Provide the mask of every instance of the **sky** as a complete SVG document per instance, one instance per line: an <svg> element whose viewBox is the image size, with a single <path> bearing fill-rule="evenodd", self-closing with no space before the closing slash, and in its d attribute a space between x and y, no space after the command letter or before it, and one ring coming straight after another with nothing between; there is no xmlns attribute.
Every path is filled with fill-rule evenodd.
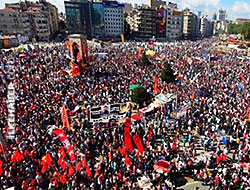
<svg viewBox="0 0 250 190"><path fill-rule="evenodd" d="M199 10L200 11L210 16L214 14L218 9L222 8L226 10L227 12L228 19L233 20L237 18L249 18L250 20L250 0L173 0L170 2L173 2L177 3L179 8L183 9L187 7L197 14ZM64 0L46 0L57 6L60 12L65 12L64 5ZM136 2L139 5L143 4L147 4L148 0L119 0L120 2L124 2L131 3L132 5ZM4 8L6 2L7 3L19 2L19 0L0 0L0 9ZM31 1L35 1L37 0L33 0Z"/></svg>

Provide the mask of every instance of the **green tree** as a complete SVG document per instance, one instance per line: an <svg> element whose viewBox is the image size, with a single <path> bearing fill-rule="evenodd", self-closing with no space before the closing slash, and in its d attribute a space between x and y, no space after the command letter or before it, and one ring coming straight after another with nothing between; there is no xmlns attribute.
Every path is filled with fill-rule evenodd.
<svg viewBox="0 0 250 190"><path fill-rule="evenodd" d="M60 32L61 31L66 31L67 28L66 25L65 21L61 20L60 20L58 24Z"/></svg>
<svg viewBox="0 0 250 190"><path fill-rule="evenodd" d="M150 103L151 97L151 96L143 87L139 86L140 87L136 87L133 91L133 93L131 97L132 102L139 104L140 107L143 107L144 103L147 105Z"/></svg>
<svg viewBox="0 0 250 190"><path fill-rule="evenodd" d="M242 24L241 33L243 35L245 40L250 40L250 22L246 22Z"/></svg>
<svg viewBox="0 0 250 190"><path fill-rule="evenodd" d="M161 74L160 77L161 79L167 83L170 83L175 81L175 74L174 76L173 71L170 65L171 64L165 63L164 65L164 69L163 69Z"/></svg>
<svg viewBox="0 0 250 190"><path fill-rule="evenodd" d="M148 59L145 53L142 54L141 62L140 60L139 65L144 66L149 66L153 64L148 60Z"/></svg>

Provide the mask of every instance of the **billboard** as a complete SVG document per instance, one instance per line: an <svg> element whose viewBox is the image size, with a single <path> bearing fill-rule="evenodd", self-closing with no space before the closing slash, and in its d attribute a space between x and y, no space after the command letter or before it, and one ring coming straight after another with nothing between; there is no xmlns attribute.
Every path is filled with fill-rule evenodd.
<svg viewBox="0 0 250 190"><path fill-rule="evenodd" d="M129 102L125 103L108 104L97 107L91 108L90 111L90 122L107 122L111 119L124 119L126 116L127 112L133 108L133 104Z"/></svg>

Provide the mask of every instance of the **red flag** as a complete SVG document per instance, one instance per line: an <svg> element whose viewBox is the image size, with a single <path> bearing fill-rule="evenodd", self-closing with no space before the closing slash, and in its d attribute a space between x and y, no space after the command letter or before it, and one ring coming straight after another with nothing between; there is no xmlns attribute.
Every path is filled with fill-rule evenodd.
<svg viewBox="0 0 250 190"><path fill-rule="evenodd" d="M58 161L58 165L61 165L63 160L62 156L61 156Z"/></svg>
<svg viewBox="0 0 250 190"><path fill-rule="evenodd" d="M47 170L47 164L43 164L43 166L41 172L41 173L45 173Z"/></svg>
<svg viewBox="0 0 250 190"><path fill-rule="evenodd" d="M149 132L148 137L148 141L149 143L151 136L152 138L153 130L153 125L152 125Z"/></svg>
<svg viewBox="0 0 250 190"><path fill-rule="evenodd" d="M89 179L91 175L91 171L89 166L87 166L86 173L88 177Z"/></svg>
<svg viewBox="0 0 250 190"><path fill-rule="evenodd" d="M153 93L159 92L158 93L161 91L158 89L158 85L159 79L157 76L155 76L153 89Z"/></svg>
<svg viewBox="0 0 250 190"><path fill-rule="evenodd" d="M74 161L76 159L75 156L74 151L73 153L73 148L64 132L64 131L61 130L61 129L57 129L53 131L57 136L58 134L58 136L62 142L65 148L67 153L69 156L71 161Z"/></svg>
<svg viewBox="0 0 250 190"><path fill-rule="evenodd" d="M66 183L67 181L67 180L63 174L62 175L61 174L59 178L61 182L62 183Z"/></svg>
<svg viewBox="0 0 250 190"><path fill-rule="evenodd" d="M11 162L16 162L14 161L19 162L22 160L23 156L22 152L21 154L17 149L13 155L12 154Z"/></svg>
<svg viewBox="0 0 250 190"><path fill-rule="evenodd" d="M125 132L124 135L124 141L126 148L129 152L132 152L133 148L131 137L130 133L129 132Z"/></svg>
<svg viewBox="0 0 250 190"><path fill-rule="evenodd" d="M80 76L81 72L80 74L80 69L78 65L75 63L72 64L72 69L71 73L73 77L75 77Z"/></svg>
<svg viewBox="0 0 250 190"><path fill-rule="evenodd" d="M61 119L63 123L63 128L68 128L66 129L70 130L70 127L68 119L67 111L65 105L66 104L63 104L61 114Z"/></svg>
<svg viewBox="0 0 250 190"><path fill-rule="evenodd" d="M81 162L78 162L76 166L77 173L78 172L82 171L81 170Z"/></svg>
<svg viewBox="0 0 250 190"><path fill-rule="evenodd" d="M133 139L140 153L143 154L144 150L141 140L138 134L134 136L133 135Z"/></svg>
<svg viewBox="0 0 250 190"><path fill-rule="evenodd" d="M149 40L148 43L148 45L153 45L154 41L153 40Z"/></svg>
<svg viewBox="0 0 250 190"><path fill-rule="evenodd" d="M130 132L131 124L131 119L130 118L126 118L124 125L125 123L125 130L124 128L125 132Z"/></svg>
<svg viewBox="0 0 250 190"><path fill-rule="evenodd" d="M65 43L69 51L71 51L70 43L67 39L67 41L65 41Z"/></svg>
<svg viewBox="0 0 250 190"><path fill-rule="evenodd" d="M59 151L60 151L60 153L62 156L62 158L65 158L66 156L65 152L63 147L61 147Z"/></svg>
<svg viewBox="0 0 250 190"><path fill-rule="evenodd" d="M100 173L101 166L101 162L100 162L98 167L95 173L94 178L95 179Z"/></svg>
<svg viewBox="0 0 250 190"><path fill-rule="evenodd" d="M129 158L127 157L129 156L125 156L125 162L127 167L131 165L132 165L132 164Z"/></svg>
<svg viewBox="0 0 250 190"><path fill-rule="evenodd" d="M2 164L0 167L0 176L3 174L4 170L2 167Z"/></svg>
<svg viewBox="0 0 250 190"><path fill-rule="evenodd" d="M75 171L72 165L70 165L68 169L68 177L70 178L73 174Z"/></svg>
<svg viewBox="0 0 250 190"><path fill-rule="evenodd" d="M80 62L81 60L81 56L80 52L78 52L77 57L77 61Z"/></svg>
<svg viewBox="0 0 250 190"><path fill-rule="evenodd" d="M63 171L65 171L66 167L66 161L64 160L62 160L61 165Z"/></svg>
<svg viewBox="0 0 250 190"><path fill-rule="evenodd" d="M247 80L244 78L244 74L243 73L239 76L241 77L241 81L244 82Z"/></svg>
<svg viewBox="0 0 250 190"><path fill-rule="evenodd" d="M52 163L52 159L49 153L46 153L46 164L50 166L52 166L51 161Z"/></svg>
<svg viewBox="0 0 250 190"><path fill-rule="evenodd" d="M83 165L83 169L85 169L87 164L86 157L84 157L82 165Z"/></svg>
<svg viewBox="0 0 250 190"><path fill-rule="evenodd" d="M119 146L118 150L123 157L125 153L125 149L120 147Z"/></svg>

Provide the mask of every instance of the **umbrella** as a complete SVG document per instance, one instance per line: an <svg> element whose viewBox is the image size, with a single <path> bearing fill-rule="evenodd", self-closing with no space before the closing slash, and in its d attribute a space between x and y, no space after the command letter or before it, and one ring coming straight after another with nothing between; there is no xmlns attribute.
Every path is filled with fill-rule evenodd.
<svg viewBox="0 0 250 190"><path fill-rule="evenodd" d="M169 162L162 160L158 161L154 166L154 170L156 170L156 172L161 173L167 173L171 170L170 169L171 166Z"/></svg>
<svg viewBox="0 0 250 190"><path fill-rule="evenodd" d="M133 84L129 87L129 90L133 90L141 85Z"/></svg>
<svg viewBox="0 0 250 190"><path fill-rule="evenodd" d="M134 114L130 117L134 120L141 120L142 118L142 116L137 115L139 114Z"/></svg>

